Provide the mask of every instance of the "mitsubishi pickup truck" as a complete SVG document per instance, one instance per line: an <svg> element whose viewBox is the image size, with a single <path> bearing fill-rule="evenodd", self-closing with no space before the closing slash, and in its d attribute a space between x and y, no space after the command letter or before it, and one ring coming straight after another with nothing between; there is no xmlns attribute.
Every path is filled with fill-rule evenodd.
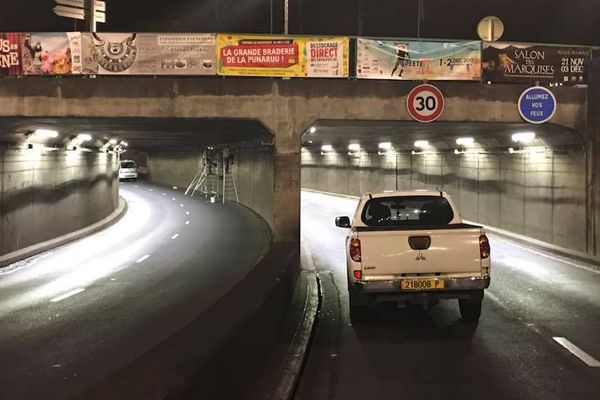
<svg viewBox="0 0 600 400"><path fill-rule="evenodd" d="M466 321L479 321L484 291L490 284L490 246L483 227L464 223L450 196L444 192L426 191L410 191L406 192L385 192L362 195L352 220L346 216L336 218L336 226L350 229L346 239L346 256L350 315L352 320L364 319L368 312L368 306L374 302L395 302L400 305L419 304L426 308L436 303L441 299L457 299L462 319Z"/></svg>

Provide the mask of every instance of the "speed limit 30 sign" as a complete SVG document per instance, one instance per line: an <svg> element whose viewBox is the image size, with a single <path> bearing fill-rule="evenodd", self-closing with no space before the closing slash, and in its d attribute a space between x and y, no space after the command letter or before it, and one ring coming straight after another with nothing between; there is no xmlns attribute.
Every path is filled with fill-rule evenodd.
<svg viewBox="0 0 600 400"><path fill-rule="evenodd" d="M422 84L412 89L407 98L407 109L411 117L417 121L426 123L434 121L443 113L444 107L444 98L442 92L435 86L427 84Z"/></svg>

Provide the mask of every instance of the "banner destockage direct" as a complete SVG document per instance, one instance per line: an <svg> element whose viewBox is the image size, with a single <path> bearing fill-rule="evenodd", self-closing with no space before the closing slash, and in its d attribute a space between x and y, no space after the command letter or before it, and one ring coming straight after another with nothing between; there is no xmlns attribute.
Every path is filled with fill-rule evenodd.
<svg viewBox="0 0 600 400"><path fill-rule="evenodd" d="M305 77L345 78L349 76L349 37L281 37L262 35L240 35L218 34L217 39L218 62L217 69L218 75L231 76Z"/></svg>
<svg viewBox="0 0 600 400"><path fill-rule="evenodd" d="M481 42L477 41L455 42L441 42L409 41L400 39L384 40L357 38L357 77L361 79L427 80L481 80Z"/></svg>
<svg viewBox="0 0 600 400"><path fill-rule="evenodd" d="M82 40L83 66L83 73L104 75L119 74L142 75L215 75L215 34L132 33L84 33Z"/></svg>
<svg viewBox="0 0 600 400"><path fill-rule="evenodd" d="M577 46L554 46L534 44L491 42L484 42L482 56L483 80L494 82L531 82L540 81L556 83L585 83L585 63L592 58L592 48Z"/></svg>

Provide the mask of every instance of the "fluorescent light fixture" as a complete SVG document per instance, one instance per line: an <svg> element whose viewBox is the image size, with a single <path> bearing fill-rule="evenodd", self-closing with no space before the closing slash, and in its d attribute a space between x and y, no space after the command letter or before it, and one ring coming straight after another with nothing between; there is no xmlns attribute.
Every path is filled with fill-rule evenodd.
<svg viewBox="0 0 600 400"><path fill-rule="evenodd" d="M360 144L356 143L352 143L348 145L348 150L351 151L356 151L356 152L361 150L361 148Z"/></svg>
<svg viewBox="0 0 600 400"><path fill-rule="evenodd" d="M379 149L384 150L386 151L391 149L392 147L392 146L391 142L382 142L378 144Z"/></svg>
<svg viewBox="0 0 600 400"><path fill-rule="evenodd" d="M114 145L116 145L118 143L117 139L111 139L110 141L109 139L109 144Z"/></svg>
<svg viewBox="0 0 600 400"><path fill-rule="evenodd" d="M462 146L469 146L474 144L474 138L470 137L461 137L456 139L456 144Z"/></svg>
<svg viewBox="0 0 600 400"><path fill-rule="evenodd" d="M34 131L34 135L36 136L48 138L55 138L58 136L58 132L56 130L40 129L36 129L38 130Z"/></svg>
<svg viewBox="0 0 600 400"><path fill-rule="evenodd" d="M530 143L536 137L535 132L522 132L516 133L512 135L512 141L517 142L525 144Z"/></svg>
<svg viewBox="0 0 600 400"><path fill-rule="evenodd" d="M310 126L309 133L314 134L316 131L317 130L315 126L312 126L311 128Z"/></svg>
<svg viewBox="0 0 600 400"><path fill-rule="evenodd" d="M79 134L77 137L78 140L83 141L88 141L92 139L92 136L88 134Z"/></svg>
<svg viewBox="0 0 600 400"><path fill-rule="evenodd" d="M333 149L332 145L326 144L321 146L321 150L324 152L329 152L333 151Z"/></svg>
<svg viewBox="0 0 600 400"><path fill-rule="evenodd" d="M418 148L424 149L429 147L429 142L426 140L418 140L414 142L414 146Z"/></svg>

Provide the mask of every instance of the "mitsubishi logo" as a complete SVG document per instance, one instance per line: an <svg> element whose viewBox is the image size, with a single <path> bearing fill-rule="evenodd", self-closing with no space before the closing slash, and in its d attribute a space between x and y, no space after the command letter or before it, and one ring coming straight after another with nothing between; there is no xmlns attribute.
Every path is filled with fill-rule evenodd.
<svg viewBox="0 0 600 400"><path fill-rule="evenodd" d="M422 261L426 260L426 257L424 256L422 251L419 251L419 253L416 258L416 261Z"/></svg>

